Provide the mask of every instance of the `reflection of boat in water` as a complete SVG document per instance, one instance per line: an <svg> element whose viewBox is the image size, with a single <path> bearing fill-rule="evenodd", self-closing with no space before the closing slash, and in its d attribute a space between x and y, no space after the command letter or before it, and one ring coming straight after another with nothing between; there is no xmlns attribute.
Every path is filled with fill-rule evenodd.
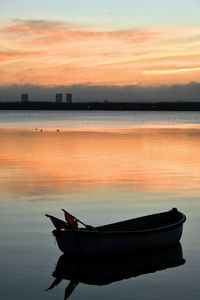
<svg viewBox="0 0 200 300"><path fill-rule="evenodd" d="M67 299L79 282L92 285L105 285L113 282L154 272L183 265L186 262L183 258L182 248L180 243L164 249L160 249L149 251L143 251L131 253L127 255L115 255L110 257L106 256L106 257L101 256L91 257L80 255L70 256L63 254L59 259L55 270L52 275L56 278L49 289L50 289L59 284L64 279L70 280L65 293L65 299Z"/></svg>
<svg viewBox="0 0 200 300"><path fill-rule="evenodd" d="M85 255L112 255L115 253L129 252L136 251L143 249L157 248L164 247L178 243L181 237L184 223L186 219L185 215L180 212L175 208L169 211L137 218L120 222L97 227L93 230L90 229L68 230L66 223L65 230L54 230L53 233L56 238L58 246L62 252L71 255L81 253Z"/></svg>

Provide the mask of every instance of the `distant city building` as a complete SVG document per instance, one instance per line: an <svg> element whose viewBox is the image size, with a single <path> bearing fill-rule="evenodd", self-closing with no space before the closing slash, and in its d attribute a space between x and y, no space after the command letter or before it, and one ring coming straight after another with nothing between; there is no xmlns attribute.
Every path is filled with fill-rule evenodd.
<svg viewBox="0 0 200 300"><path fill-rule="evenodd" d="M21 102L26 103L28 102L29 98L29 94L25 93L27 94L23 93L25 94L21 94Z"/></svg>
<svg viewBox="0 0 200 300"><path fill-rule="evenodd" d="M60 93L57 93L56 96L56 103L62 103L63 97L64 96Z"/></svg>
<svg viewBox="0 0 200 300"><path fill-rule="evenodd" d="M67 93L66 96L66 102L68 103L72 103L72 94L71 93Z"/></svg>

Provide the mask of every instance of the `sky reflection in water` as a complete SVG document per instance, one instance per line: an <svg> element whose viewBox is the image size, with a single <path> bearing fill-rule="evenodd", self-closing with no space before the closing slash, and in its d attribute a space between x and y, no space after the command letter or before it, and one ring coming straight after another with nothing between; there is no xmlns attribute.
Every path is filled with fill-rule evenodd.
<svg viewBox="0 0 200 300"><path fill-rule="evenodd" d="M200 131L196 129L181 129L157 128L149 129L141 128L139 129L112 131L86 131L42 132L31 130L8 130L4 132L0 132L1 140L0 165L1 166L0 179L1 193L14 196L42 195L91 192L98 191L99 189L133 191L173 192L194 195L200 193L199 179L200 175Z"/></svg>
<svg viewBox="0 0 200 300"><path fill-rule="evenodd" d="M200 130L186 125L179 128L136 128L124 130L67 130L63 131L49 130L41 132L33 129L0 129L1 146L0 157L0 230L1 245L0 250L0 260L3 275L1 279L2 286L1 299L6 300L13 298L22 300L29 299L63 299L63 291L66 283L49 293L44 293L44 289L48 286L52 279L51 274L56 262L61 254L54 243L51 234L52 226L43 214L48 213L63 217L61 208L65 208L87 223L97 225L166 210L177 207L185 213L187 217L182 240L183 256L186 260L186 264L180 267L154 273L132 279L124 280L101 288L80 284L70 299L139 299L143 300L170 299L196 300L200 298L199 283L199 237L200 155Z"/></svg>

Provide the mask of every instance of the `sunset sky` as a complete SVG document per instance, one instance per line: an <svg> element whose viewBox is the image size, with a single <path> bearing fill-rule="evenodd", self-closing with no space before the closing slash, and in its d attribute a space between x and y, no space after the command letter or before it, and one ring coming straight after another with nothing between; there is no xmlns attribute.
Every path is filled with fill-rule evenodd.
<svg viewBox="0 0 200 300"><path fill-rule="evenodd" d="M65 0L36 0L32 1L18 0L0 0L0 88L16 85L27 85L48 87L81 85L86 86L115 86L120 87L129 86L156 87L160 86L185 85L195 82L200 83L200 0L178 0L174 1L146 0L100 0L75 0L71 1Z"/></svg>

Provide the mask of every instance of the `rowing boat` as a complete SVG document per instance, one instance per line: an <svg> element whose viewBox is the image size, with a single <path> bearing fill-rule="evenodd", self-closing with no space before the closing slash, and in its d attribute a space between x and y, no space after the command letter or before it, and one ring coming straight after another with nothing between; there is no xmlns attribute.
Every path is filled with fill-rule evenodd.
<svg viewBox="0 0 200 300"><path fill-rule="evenodd" d="M53 233L56 239L58 246L63 253L71 255L111 255L121 253L125 253L143 250L141 249L161 248L175 244L179 242L181 238L183 229L183 224L186 220L186 216L175 208L169 211L141 217L110 224L96 227L94 230L83 228L76 230L69 230L66 226L65 230L54 230Z"/></svg>

